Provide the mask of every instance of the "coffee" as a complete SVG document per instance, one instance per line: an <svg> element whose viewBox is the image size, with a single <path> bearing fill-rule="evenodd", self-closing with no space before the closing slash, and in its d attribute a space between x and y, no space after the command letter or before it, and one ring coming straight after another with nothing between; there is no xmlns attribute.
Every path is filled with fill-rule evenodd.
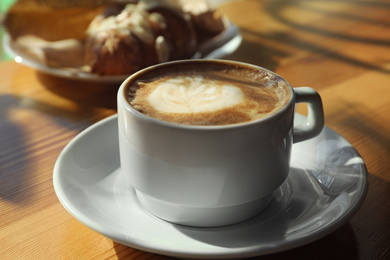
<svg viewBox="0 0 390 260"><path fill-rule="evenodd" d="M242 123L263 118L279 110L286 104L290 97L290 93L287 83L281 78L267 71L247 66L229 66L225 64L211 63L204 66L169 66L159 70L151 70L141 75L126 88L126 94L129 102L133 108L146 115L157 119L173 123L192 125L224 125Z"/></svg>

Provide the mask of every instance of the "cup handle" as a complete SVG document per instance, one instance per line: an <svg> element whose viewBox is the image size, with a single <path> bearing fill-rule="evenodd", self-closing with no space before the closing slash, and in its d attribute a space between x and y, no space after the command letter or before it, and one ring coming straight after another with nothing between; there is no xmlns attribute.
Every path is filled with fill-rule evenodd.
<svg viewBox="0 0 390 260"><path fill-rule="evenodd" d="M314 137L318 135L322 130L324 126L324 115L322 101L320 95L313 89L309 87L298 87L294 88L295 96L295 103L308 103L308 115L305 121L298 125L294 125L293 134L293 142L295 143L303 141Z"/></svg>

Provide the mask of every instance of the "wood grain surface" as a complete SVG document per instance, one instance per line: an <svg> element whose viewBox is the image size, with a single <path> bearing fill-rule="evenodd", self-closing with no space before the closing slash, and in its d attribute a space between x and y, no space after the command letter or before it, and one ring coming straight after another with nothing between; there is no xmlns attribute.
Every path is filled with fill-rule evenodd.
<svg viewBox="0 0 390 260"><path fill-rule="evenodd" d="M326 125L339 133L355 146L365 161L369 172L369 190L364 204L348 223L329 235L305 246L272 255L257 257L253 259L390 259L390 63L390 2L382 0L371 1L367 0L314 1L304 0L245 0L228 2L221 9L240 29L244 40L237 51L225 58L256 64L274 71L284 77L294 86L310 86L319 92L324 102ZM91 230L72 217L62 206L55 195L52 182L52 174L55 161L66 144L85 128L106 117L116 113L116 92L118 85L95 84L52 77L13 62L0 62L0 259L172 259L123 246ZM305 113L305 107L299 107L298 112Z"/></svg>

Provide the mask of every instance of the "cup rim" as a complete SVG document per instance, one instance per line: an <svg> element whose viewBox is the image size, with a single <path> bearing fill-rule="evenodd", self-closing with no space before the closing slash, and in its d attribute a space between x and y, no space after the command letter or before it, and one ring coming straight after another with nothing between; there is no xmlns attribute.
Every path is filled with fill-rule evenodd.
<svg viewBox="0 0 390 260"><path fill-rule="evenodd" d="M237 61L213 59L186 59L180 60L170 61L149 66L134 73L125 79L120 86L117 93L117 107L121 106L137 118L157 125L168 127L185 129L208 130L214 130L229 129L247 127L270 121L289 110L290 106L292 105L295 98L295 93L292 87L288 81L278 74L270 70L260 66L248 63ZM189 125L170 122L165 121L148 116L138 111L132 107L125 97L124 90L130 81L151 70L153 70L170 65L180 64L181 63L211 63L228 64L246 66L263 70L283 80L286 84L290 93L290 97L284 106L275 112L263 118L253 120L246 122L222 125Z"/></svg>

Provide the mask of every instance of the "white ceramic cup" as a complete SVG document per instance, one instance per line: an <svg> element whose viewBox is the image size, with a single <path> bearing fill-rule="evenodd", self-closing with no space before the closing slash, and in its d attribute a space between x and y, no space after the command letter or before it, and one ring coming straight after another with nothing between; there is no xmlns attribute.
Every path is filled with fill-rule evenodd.
<svg viewBox="0 0 390 260"><path fill-rule="evenodd" d="M255 67L273 73L265 69L256 66L238 62L222 60L185 60L166 63L149 67L132 75L123 82L118 92L118 115L121 170L127 175L141 205L155 216L173 223L192 226L209 227L227 225L243 221L263 211L271 201L275 190L285 181L288 176L292 144L314 137L320 133L324 124L324 119L321 98L315 90L307 87L293 88L286 82L290 91L290 97L286 105L280 110L265 118L245 123L220 126L196 126L175 124L158 120L147 116L134 109L127 100L124 90L128 84L140 78L149 71L190 63L202 66L206 63L233 64L237 66ZM294 126L294 111L296 102L304 102L308 104L308 117L304 124Z"/></svg>

